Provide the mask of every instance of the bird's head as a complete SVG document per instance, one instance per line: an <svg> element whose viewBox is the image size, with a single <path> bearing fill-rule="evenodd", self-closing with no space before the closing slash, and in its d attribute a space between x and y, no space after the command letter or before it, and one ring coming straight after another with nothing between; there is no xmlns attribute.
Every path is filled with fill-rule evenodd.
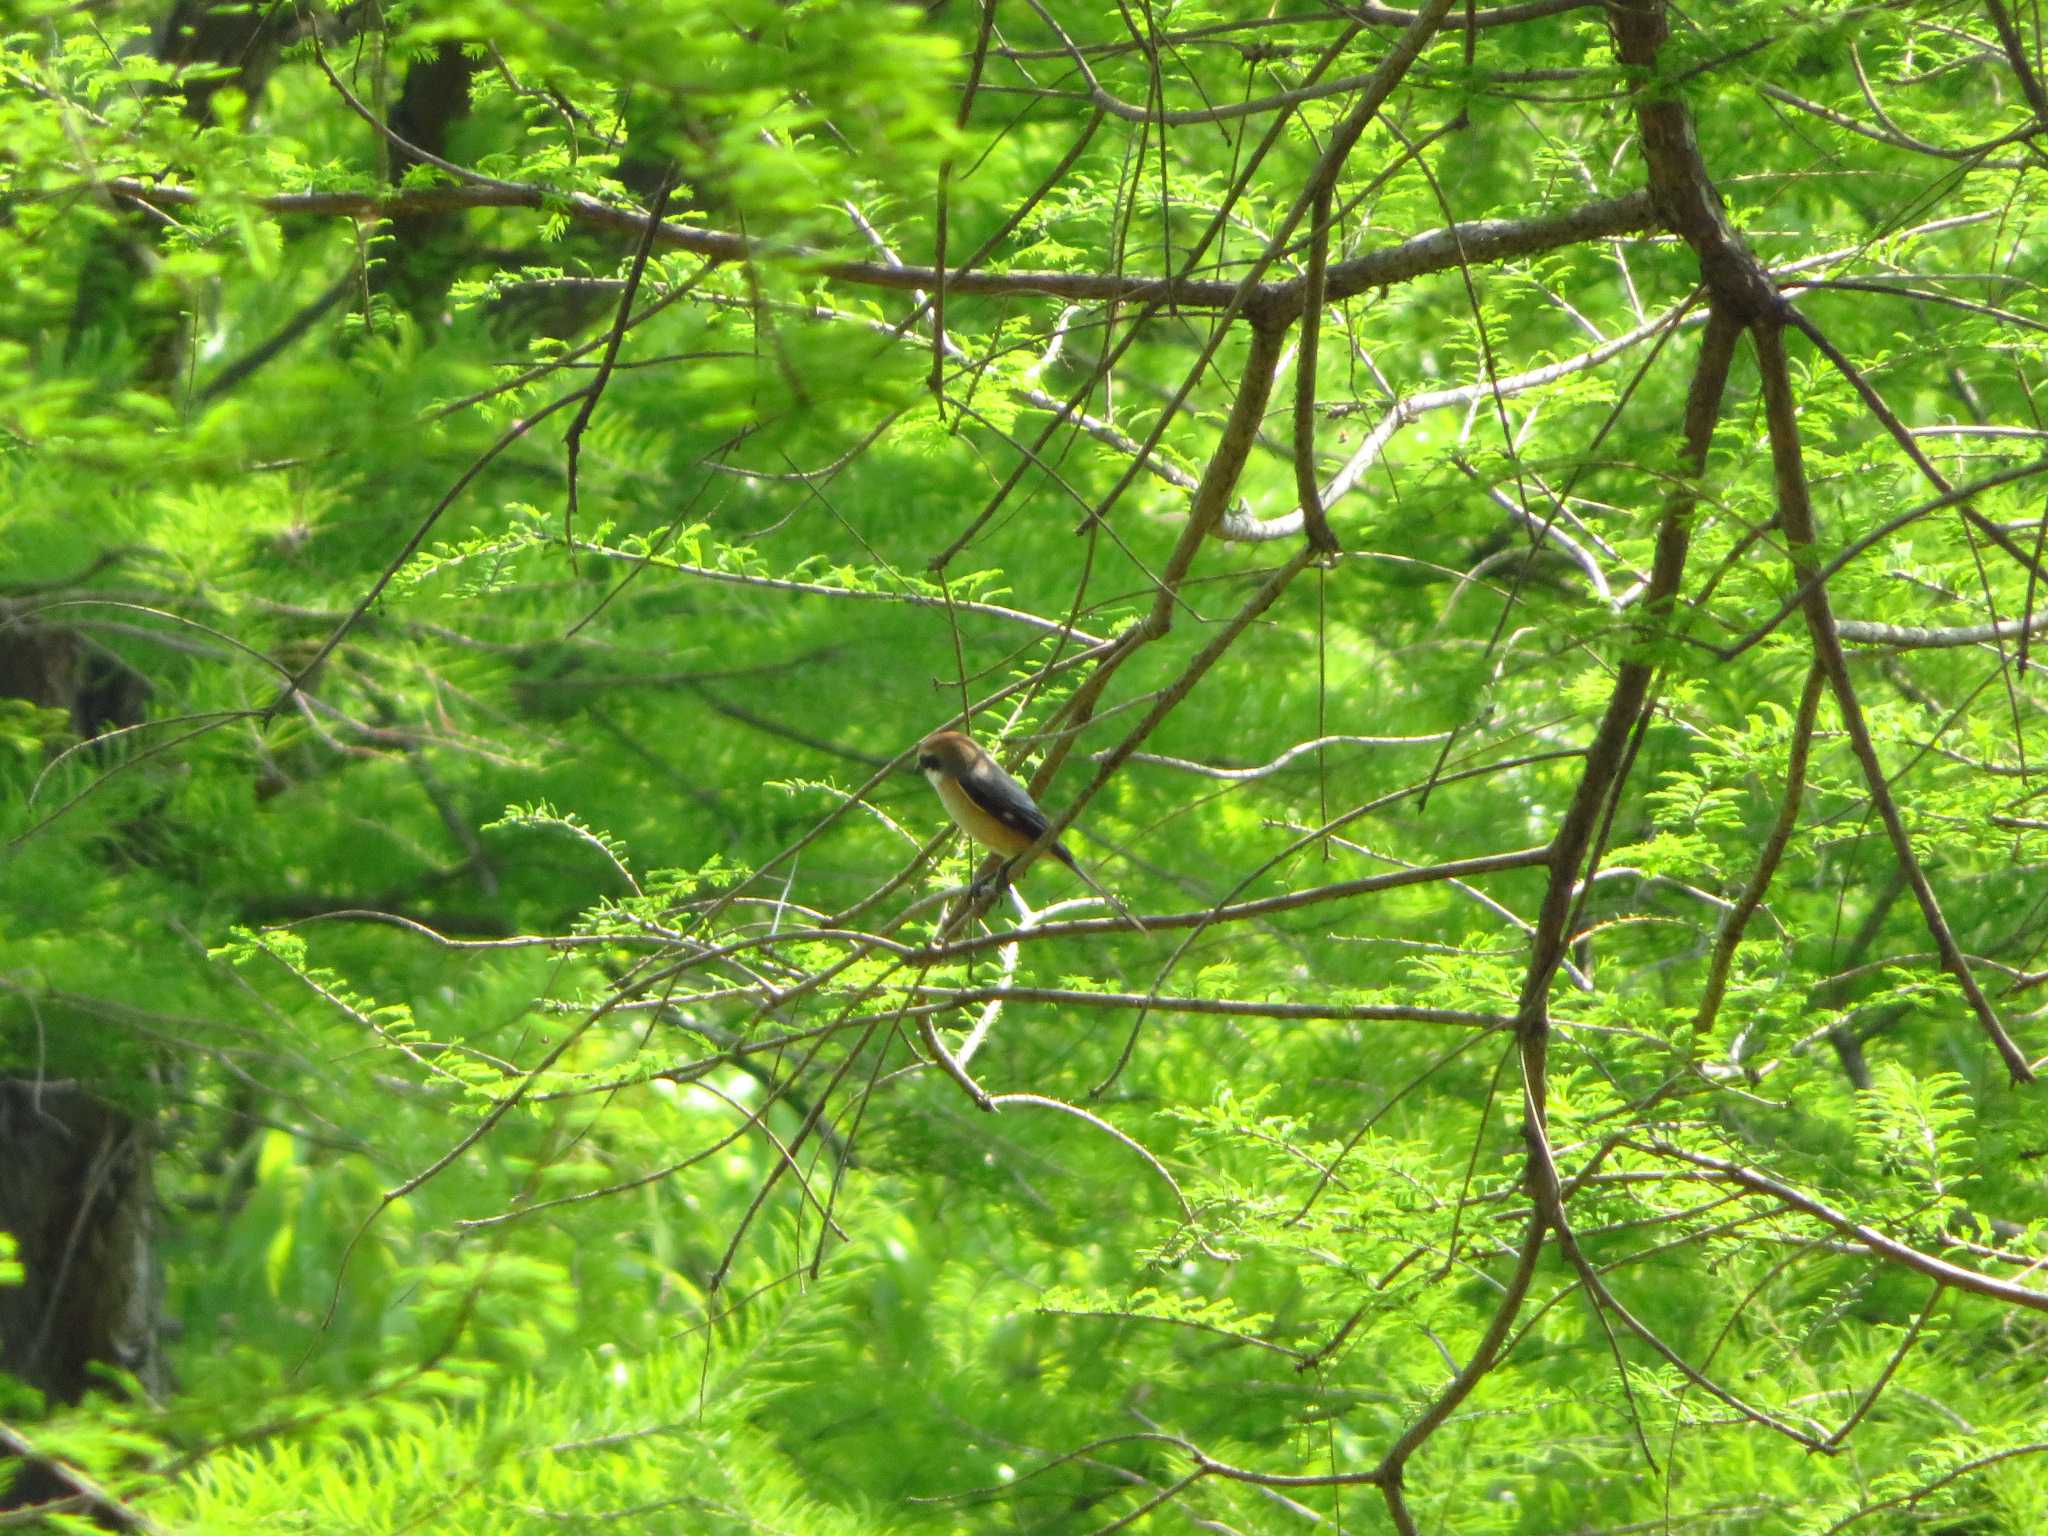
<svg viewBox="0 0 2048 1536"><path fill-rule="evenodd" d="M982 754L982 750L968 737L962 733L948 730L934 733L920 743L916 760L918 768L927 778L935 781L941 777L959 778L967 774Z"/></svg>

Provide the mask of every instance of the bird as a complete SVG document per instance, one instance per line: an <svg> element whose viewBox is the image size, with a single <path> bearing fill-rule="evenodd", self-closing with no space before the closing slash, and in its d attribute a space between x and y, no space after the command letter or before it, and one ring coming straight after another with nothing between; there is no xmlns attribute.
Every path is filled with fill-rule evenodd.
<svg viewBox="0 0 2048 1536"><path fill-rule="evenodd" d="M978 845L1011 861L1031 848L1051 824L1025 787L1001 767L990 754L965 733L943 729L924 738L919 744L916 762L952 820ZM1084 869L1061 841L1053 840L1048 850L1134 926L1143 931L1144 924L1112 893L1102 886Z"/></svg>

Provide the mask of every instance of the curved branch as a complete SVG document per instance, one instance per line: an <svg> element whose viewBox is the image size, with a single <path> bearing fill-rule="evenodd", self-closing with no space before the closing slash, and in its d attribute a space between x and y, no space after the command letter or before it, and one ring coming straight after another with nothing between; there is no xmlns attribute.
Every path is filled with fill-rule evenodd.
<svg viewBox="0 0 2048 1536"><path fill-rule="evenodd" d="M2038 1312L2048 1312L2048 1293L1967 1269L1894 1239L1811 1195L1759 1171L1729 1161L1689 1151L1659 1140L1641 1144L1623 1142L1643 1152L1688 1163L1756 1194L1765 1195L1859 1243L1878 1256L1954 1288Z"/></svg>

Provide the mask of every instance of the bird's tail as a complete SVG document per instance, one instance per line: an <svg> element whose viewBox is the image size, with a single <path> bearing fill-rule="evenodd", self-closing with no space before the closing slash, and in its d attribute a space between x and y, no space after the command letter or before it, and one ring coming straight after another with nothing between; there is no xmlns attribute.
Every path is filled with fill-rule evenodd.
<svg viewBox="0 0 2048 1536"><path fill-rule="evenodd" d="M1148 931L1145 925L1116 894L1107 889L1088 872L1063 844L1055 842L1052 846L1056 856L1078 875L1089 888L1106 902L1132 926L1142 932Z"/></svg>

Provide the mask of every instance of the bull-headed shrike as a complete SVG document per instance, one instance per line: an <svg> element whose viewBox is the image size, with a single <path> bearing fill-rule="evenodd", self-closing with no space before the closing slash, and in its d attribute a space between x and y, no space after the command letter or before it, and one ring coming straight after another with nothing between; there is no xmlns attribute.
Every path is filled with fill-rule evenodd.
<svg viewBox="0 0 2048 1536"><path fill-rule="evenodd" d="M1051 824L1026 789L971 738L957 731L943 730L926 737L919 745L917 764L938 795L949 816L976 844L1011 861L1032 847ZM1061 841L1050 842L1048 850L1134 926L1142 930L1144 926L1119 898L1099 884L1078 862Z"/></svg>

